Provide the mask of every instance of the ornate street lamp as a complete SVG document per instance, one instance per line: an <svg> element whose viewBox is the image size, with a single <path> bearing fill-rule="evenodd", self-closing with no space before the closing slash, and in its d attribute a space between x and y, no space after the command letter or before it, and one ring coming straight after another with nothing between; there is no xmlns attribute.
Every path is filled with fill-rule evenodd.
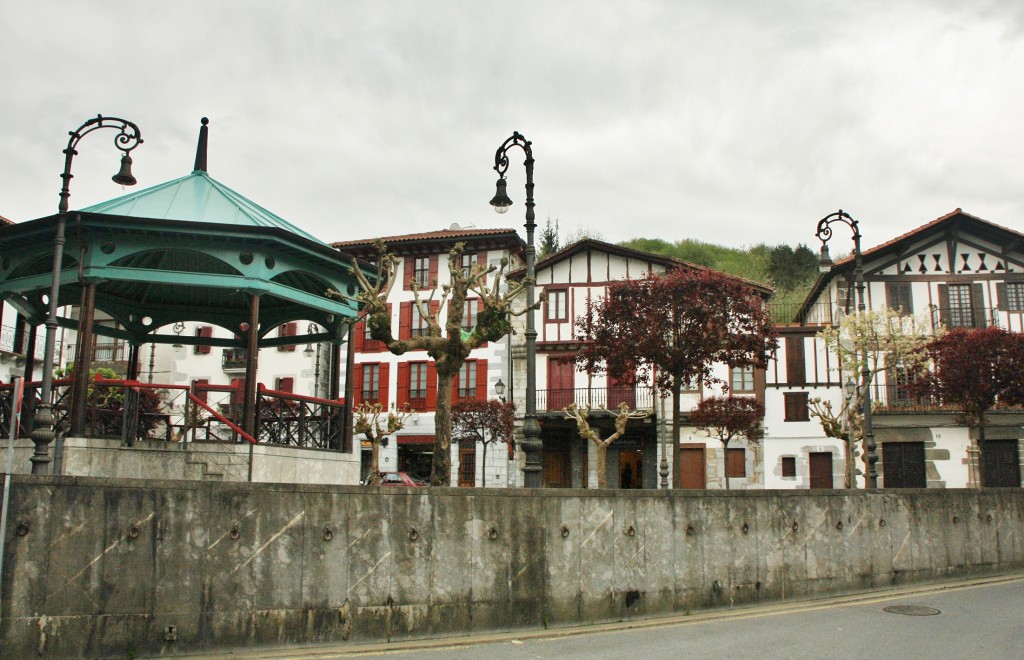
<svg viewBox="0 0 1024 660"><path fill-rule="evenodd" d="M832 236L831 225L837 222L848 226L853 233L855 264L855 284L858 295L857 314L866 313L865 284L861 246L861 235L858 221L843 211L839 210L821 219L817 225L816 236L822 243L819 262L819 268L826 273L833 265L827 245ZM861 385L864 389L862 408L864 419L863 433L864 437L865 457L867 463L866 488L877 489L877 471L876 464L878 459L872 425L871 394L870 386L871 372L868 363L868 346L862 346Z"/></svg>
<svg viewBox="0 0 1024 660"><path fill-rule="evenodd" d="M544 445L540 438L541 429L536 415L536 367L535 360L537 332L535 328L533 308L535 301L535 262L534 233L535 227L533 170L534 166L531 144L522 134L515 132L496 150L494 170L499 174L495 197L489 202L499 214L506 212L513 201L508 197L505 176L509 165L508 150L514 147L520 147L525 154L526 184L526 199L525 228L527 233L526 260L526 303L527 307L525 336L527 365L525 409L522 446L526 462L523 469L525 488L541 488L541 453Z"/></svg>
<svg viewBox="0 0 1024 660"><path fill-rule="evenodd" d="M37 405L33 423L32 437L35 447L31 460L33 474L47 474L50 461L48 446L55 436L52 406L52 373L58 324L57 319L58 300L65 238L65 229L73 158L77 153L76 146L85 135L102 128L111 128L118 131L113 143L122 153L120 171L111 178L114 182L129 187L137 183L131 171L132 159L129 153L143 142L138 125L123 119L98 115L71 132L65 153L65 166L61 176L63 184L60 194L59 210L54 241L54 253L48 307L40 400Z"/></svg>

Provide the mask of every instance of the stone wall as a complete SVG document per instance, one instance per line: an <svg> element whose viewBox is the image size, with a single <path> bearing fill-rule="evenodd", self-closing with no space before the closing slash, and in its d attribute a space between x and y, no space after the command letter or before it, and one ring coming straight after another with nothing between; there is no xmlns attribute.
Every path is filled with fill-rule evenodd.
<svg viewBox="0 0 1024 660"><path fill-rule="evenodd" d="M18 476L14 480L4 553L0 628L6 657L121 656L288 644L378 641L615 620L758 601L784 600L906 582L1005 571L1024 566L1024 490L923 490L894 492L701 492L406 489Z"/></svg>

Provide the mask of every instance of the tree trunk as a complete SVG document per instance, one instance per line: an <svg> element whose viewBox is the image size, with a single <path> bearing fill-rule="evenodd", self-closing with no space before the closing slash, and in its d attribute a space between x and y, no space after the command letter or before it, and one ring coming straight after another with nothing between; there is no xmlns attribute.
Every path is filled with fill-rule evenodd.
<svg viewBox="0 0 1024 660"><path fill-rule="evenodd" d="M724 478L725 488L728 492L730 488L728 472L728 440L723 441L723 474Z"/></svg>
<svg viewBox="0 0 1024 660"><path fill-rule="evenodd" d="M845 473L845 488L850 489L854 487L855 479L855 460L853 454L852 438L848 434L844 441L844 445L846 458Z"/></svg>
<svg viewBox="0 0 1024 660"><path fill-rule="evenodd" d="M673 484L677 489L679 486L678 480L680 476L679 468L676 465L676 459L679 451L681 435L681 425L682 417L680 409L681 405L681 383L679 377L673 379L671 395L673 408L672 415L672 445L669 452L672 457L672 462Z"/></svg>
<svg viewBox="0 0 1024 660"><path fill-rule="evenodd" d="M984 474L983 473L982 448L985 438L985 426L984 411L979 411L977 416L978 424L978 437L976 441L976 450L977 478L976 487L980 489L983 485Z"/></svg>
<svg viewBox="0 0 1024 660"><path fill-rule="evenodd" d="M598 489L605 489L607 486L607 449L608 445L605 442L599 441L595 443L597 447L597 485Z"/></svg>
<svg viewBox="0 0 1024 660"><path fill-rule="evenodd" d="M380 439L373 439L371 436L371 464L369 473L367 477L367 485L381 485L381 473L379 467L379 459Z"/></svg>
<svg viewBox="0 0 1024 660"><path fill-rule="evenodd" d="M481 467L480 474L481 472L481 481L480 483L481 487L486 487L487 464L486 460L487 456L487 451L489 443L485 441L481 444L483 444Z"/></svg>
<svg viewBox="0 0 1024 660"><path fill-rule="evenodd" d="M455 374L439 368L437 376L438 381L437 398L435 414L435 439L433 451L430 481L430 486L451 486L451 432L452 422L451 418L452 390Z"/></svg>

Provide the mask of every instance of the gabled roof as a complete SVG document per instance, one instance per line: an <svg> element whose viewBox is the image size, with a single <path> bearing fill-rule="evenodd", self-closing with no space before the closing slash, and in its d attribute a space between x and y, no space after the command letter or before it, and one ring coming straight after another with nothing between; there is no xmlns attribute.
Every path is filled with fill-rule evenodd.
<svg viewBox="0 0 1024 660"><path fill-rule="evenodd" d="M415 253L434 253L448 251L455 243L464 242L478 245L482 244L510 249L513 253L525 249L525 243L514 229L508 228L481 229L471 228L451 229L380 237L366 239L342 241L331 243L332 247L361 258L373 258L376 254L378 242L383 242L391 252L396 254Z"/></svg>
<svg viewBox="0 0 1024 660"><path fill-rule="evenodd" d="M1024 245L1024 234L977 217L963 211L959 207L954 210L901 235L861 252L864 263L884 257L900 255L915 243L928 235L946 231L956 226L968 233L990 241L1007 249L1021 249ZM803 302L797 316L798 320L803 318L812 304L816 301L828 284L836 277L847 274L855 268L855 256L851 254L838 261L826 272L821 274Z"/></svg>
<svg viewBox="0 0 1024 660"><path fill-rule="evenodd" d="M569 245L564 248L541 259L535 265L535 271L542 269L569 258L577 254L589 251L598 251L605 252L626 258L638 259L661 265L667 269L680 268L704 271L714 271L715 269L706 266L695 264L673 257L634 249L590 238L586 238ZM768 285L744 278L729 275L766 295L774 294L774 289ZM521 277L525 275L525 268L510 273L510 277Z"/></svg>
<svg viewBox="0 0 1024 660"><path fill-rule="evenodd" d="M242 226L278 228L323 245L327 244L297 227L214 179L205 171L197 170L186 176L82 209L82 211L127 217L176 220Z"/></svg>
<svg viewBox="0 0 1024 660"><path fill-rule="evenodd" d="M11 220L1 215L0 216L0 225L11 225L16 224Z"/></svg>

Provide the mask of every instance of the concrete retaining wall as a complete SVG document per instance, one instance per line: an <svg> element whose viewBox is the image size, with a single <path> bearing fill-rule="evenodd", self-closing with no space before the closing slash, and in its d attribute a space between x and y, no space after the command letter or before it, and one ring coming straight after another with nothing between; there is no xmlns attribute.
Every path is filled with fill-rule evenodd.
<svg viewBox="0 0 1024 660"><path fill-rule="evenodd" d="M726 493L407 489L17 476L14 482L5 548L0 627L6 657L110 656L185 652L205 649L350 640L360 642L603 621L755 601L788 599L912 581L1004 571L1024 566L1024 490L925 490L875 493L766 491Z"/></svg>

